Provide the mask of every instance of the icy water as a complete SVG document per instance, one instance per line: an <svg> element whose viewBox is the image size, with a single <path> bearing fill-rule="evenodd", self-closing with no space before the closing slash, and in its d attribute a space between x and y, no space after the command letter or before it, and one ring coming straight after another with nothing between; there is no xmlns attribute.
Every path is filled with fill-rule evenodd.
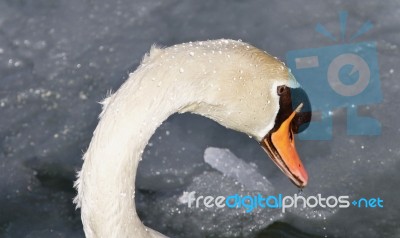
<svg viewBox="0 0 400 238"><path fill-rule="evenodd" d="M276 210L260 210L247 214L242 211L225 209L191 209L178 201L185 191L196 191L205 195L222 195L240 192L254 194L260 187L246 186L247 182L240 182L243 176L226 176L214 165L204 161L204 151L210 147L226 148L233 154L227 157L258 172L260 181L269 181L273 187L273 192L291 195L299 192L276 167L254 140L242 134L228 130L207 119L191 115L174 115L157 130L145 152L138 172L136 200L139 214L145 224L172 237L400 237L399 172L400 167L399 90L400 4L396 1L298 1L291 3L280 1L127 1L96 1L0 0L0 237L84 237L79 210L75 210L72 202L75 192L72 186L76 172L82 165L81 155L88 145L100 111L99 101L105 97L111 88L114 92L137 66L145 52L155 43L164 46L189 41L223 38L241 39L284 59L287 51L328 46L333 42L313 30L320 22L336 35L340 34L338 16L340 10L348 11L348 30L354 33L367 19L375 26L357 40L377 42L380 76L383 99L382 103L362 108L361 112L380 120L383 133L379 136L346 136L346 114L342 109L333 113L335 134L331 141L297 141L297 147L310 176L309 184L302 194L348 195L352 197L380 197L384 199L384 209L360 209L354 208L317 211L293 209L284 214Z"/></svg>

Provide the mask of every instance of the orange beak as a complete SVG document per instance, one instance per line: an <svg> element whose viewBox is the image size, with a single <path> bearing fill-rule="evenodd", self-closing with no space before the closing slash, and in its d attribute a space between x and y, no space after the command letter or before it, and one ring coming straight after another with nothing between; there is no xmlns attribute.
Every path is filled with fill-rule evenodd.
<svg viewBox="0 0 400 238"><path fill-rule="evenodd" d="M262 147L269 155L274 162L282 171L294 184L300 188L306 187L308 180L308 175L300 159L295 146L295 142L292 130L291 129L291 122L296 114L295 110L280 126L276 131L268 133L261 142Z"/></svg>

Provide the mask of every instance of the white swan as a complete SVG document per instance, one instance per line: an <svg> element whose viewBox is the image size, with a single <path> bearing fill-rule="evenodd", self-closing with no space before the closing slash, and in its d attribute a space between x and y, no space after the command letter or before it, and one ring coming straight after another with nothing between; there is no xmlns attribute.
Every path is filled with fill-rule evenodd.
<svg viewBox="0 0 400 238"><path fill-rule="evenodd" d="M225 127L246 133L258 141L281 170L299 187L303 187L307 184L308 176L295 150L292 132L297 133L300 125L310 120L310 112L300 111L302 105L308 105L308 99L284 64L262 51L246 43L230 40L212 40L208 41L182 44L163 49L153 47L138 68L120 88L117 92L104 100L100 120L84 158L84 163L75 185L79 193L74 201L81 210L82 220L86 237L122 238L127 237L166 237L161 234L144 226L137 215L134 201L136 172L142 153L150 138L159 125L173 113L191 112L213 119Z"/></svg>

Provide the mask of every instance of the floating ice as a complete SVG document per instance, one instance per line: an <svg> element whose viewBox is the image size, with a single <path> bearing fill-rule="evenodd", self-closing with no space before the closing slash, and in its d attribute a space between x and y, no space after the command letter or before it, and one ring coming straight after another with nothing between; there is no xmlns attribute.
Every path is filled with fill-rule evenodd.
<svg viewBox="0 0 400 238"><path fill-rule="evenodd" d="M274 189L272 185L265 177L258 173L257 169L253 166L248 164L234 155L230 150L226 149L222 149L213 147L210 147L205 150L204 154L204 158L205 162L215 169L219 171L225 175L235 179L246 187L246 189L253 191L261 191L267 193L271 193Z"/></svg>

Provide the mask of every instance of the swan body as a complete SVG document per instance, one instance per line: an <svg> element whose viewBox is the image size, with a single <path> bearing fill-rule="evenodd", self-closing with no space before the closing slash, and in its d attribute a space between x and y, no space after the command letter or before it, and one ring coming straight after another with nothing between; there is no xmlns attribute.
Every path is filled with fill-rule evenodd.
<svg viewBox="0 0 400 238"><path fill-rule="evenodd" d="M294 89L300 86L283 63L264 52L246 43L232 40L211 40L200 42L186 43L162 49L154 46L143 59L137 70L129 75L127 80L118 91L104 100L99 122L88 149L83 157L84 163L75 184L78 194L74 201L81 210L82 220L86 237L119 237L166 237L158 232L144 226L137 215L135 205L135 180L137 167L148 141L159 125L172 114L188 112L202 115L216 121L225 127L248 134L260 142L271 158L279 158L274 161L298 187L304 187L307 182L307 174L290 146L275 147L273 143L280 136L278 132L289 138L290 122L295 117L301 121L301 117L296 116L300 112L301 105L295 110L291 108L289 114L281 111L285 103L280 95L281 87ZM284 143L287 139L278 141Z"/></svg>

